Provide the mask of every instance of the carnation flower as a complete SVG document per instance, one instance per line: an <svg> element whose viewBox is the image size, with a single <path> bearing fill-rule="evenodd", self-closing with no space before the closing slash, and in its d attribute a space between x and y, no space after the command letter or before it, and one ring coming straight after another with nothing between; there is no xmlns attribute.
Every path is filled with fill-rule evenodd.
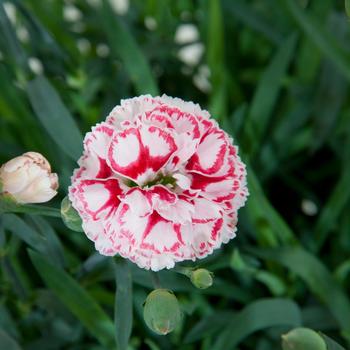
<svg viewBox="0 0 350 350"><path fill-rule="evenodd" d="M57 194L58 182L57 174L51 172L51 168L49 163L46 158L39 153L35 152L27 152L20 156L13 158L1 166L0 171L0 180L2 188L2 192L10 194L18 203L40 203L47 202Z"/></svg>
<svg viewBox="0 0 350 350"><path fill-rule="evenodd" d="M147 95L121 101L121 105L114 108L105 121L93 127L84 140L84 152L72 177L72 184L69 189L69 198L82 219L84 232L95 244L96 249L103 255L120 255L131 260L140 267L156 271L165 268L172 268L177 261L202 259L235 236L238 209L245 203L248 192L246 185L246 170L238 155L237 147L232 145L232 140L205 111L195 104L166 96L154 97Z"/></svg>

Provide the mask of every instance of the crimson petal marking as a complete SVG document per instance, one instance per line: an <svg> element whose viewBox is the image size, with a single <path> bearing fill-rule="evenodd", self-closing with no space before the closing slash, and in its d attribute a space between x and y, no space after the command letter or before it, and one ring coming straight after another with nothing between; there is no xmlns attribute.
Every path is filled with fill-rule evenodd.
<svg viewBox="0 0 350 350"><path fill-rule="evenodd" d="M145 181L147 177L151 178L156 173L166 164L170 157L177 149L175 142L171 134L154 126L142 126L139 128L130 128L114 135L108 153L109 161L113 170L118 173L139 183Z"/></svg>
<svg viewBox="0 0 350 350"><path fill-rule="evenodd" d="M199 257L203 257L211 253L213 249L218 247L221 243L220 238L221 231L223 227L223 220L224 219L220 218L216 220L208 223L195 223L193 226L193 231L192 246L196 256Z"/></svg>
<svg viewBox="0 0 350 350"><path fill-rule="evenodd" d="M90 178L105 179L110 177L114 174L111 169L107 163L105 159L99 158L96 154L92 153L90 154L86 154L81 157L78 161L80 167L75 170L71 179L72 184L81 179L92 179Z"/></svg>
<svg viewBox="0 0 350 350"><path fill-rule="evenodd" d="M152 196L152 200L153 206L160 216L169 221L182 224L186 222L190 222L194 209L193 205L187 201L179 197L164 186L158 185L151 188L149 192Z"/></svg>
<svg viewBox="0 0 350 350"><path fill-rule="evenodd" d="M203 137L199 145L195 154L191 157L186 166L187 171L196 172L209 176L215 176L222 167L224 165L224 161L228 146L225 134L221 131L215 128L213 128Z"/></svg>
<svg viewBox="0 0 350 350"><path fill-rule="evenodd" d="M178 238L178 232L176 232L174 228L174 224L166 220L162 217L155 211L151 216L149 216L147 225L145 230L143 234L143 239L140 248L145 249L151 249L158 253L163 252L175 252L182 244L182 240Z"/></svg>
<svg viewBox="0 0 350 350"><path fill-rule="evenodd" d="M91 132L87 133L84 142L84 146L85 150L89 153L94 152L99 158L106 159L107 155L108 148L113 134L113 128L106 123L101 123L94 127L93 127Z"/></svg>
<svg viewBox="0 0 350 350"><path fill-rule="evenodd" d="M146 191L145 191L140 188L133 188L127 192L124 196L120 197L121 201L129 206L131 211L136 215L140 217L144 217L147 216L153 212L153 207L151 195Z"/></svg>
<svg viewBox="0 0 350 350"><path fill-rule="evenodd" d="M75 198L74 203L76 208L83 217L93 220L98 220L103 216L107 219L119 205L120 201L118 197L122 192L122 190L117 179L100 180L94 179L92 180L81 180L75 187L76 191L71 195Z"/></svg>
<svg viewBox="0 0 350 350"><path fill-rule="evenodd" d="M136 97L130 99L121 100L121 105L114 108L109 115L106 120L107 123L118 128L123 121L132 121L138 115L145 112L153 109L157 105L161 103L160 101L150 95L143 95Z"/></svg>
<svg viewBox="0 0 350 350"><path fill-rule="evenodd" d="M195 139L199 138L201 135L198 120L192 113L184 112L179 109L175 107L171 107L166 105L160 105L155 108L150 112L146 114L146 119L148 120L162 123L162 126L175 129L176 132L180 134L185 133L191 135Z"/></svg>
<svg viewBox="0 0 350 350"><path fill-rule="evenodd" d="M174 126L169 115L162 112L157 108L153 110L145 113L144 115L140 116L141 118L147 122L151 123L153 125L164 128L174 129Z"/></svg>
<svg viewBox="0 0 350 350"><path fill-rule="evenodd" d="M115 255L118 251L111 240L105 234L101 221L85 220L82 225L84 231L89 239L95 242L95 247L97 251L99 251L102 255L111 256Z"/></svg>
<svg viewBox="0 0 350 350"><path fill-rule="evenodd" d="M148 217L139 217L136 213L132 211L129 205L125 203L121 203L117 210L107 219L103 221L103 226L108 236L118 245L122 242L121 247L120 253L124 255L121 256L129 256L132 251L133 251L141 244L143 233L147 225Z"/></svg>
<svg viewBox="0 0 350 350"><path fill-rule="evenodd" d="M200 191L200 195L205 198L214 200L220 202L232 199L235 195L235 186L238 181L231 177L209 177L201 175L202 174L192 173L192 177L191 190L196 191Z"/></svg>
<svg viewBox="0 0 350 350"><path fill-rule="evenodd" d="M222 211L221 207L217 204L211 201L204 198L196 198L194 199L193 200L194 208L194 212L192 216L192 222L195 223L205 223L216 220L222 217Z"/></svg>

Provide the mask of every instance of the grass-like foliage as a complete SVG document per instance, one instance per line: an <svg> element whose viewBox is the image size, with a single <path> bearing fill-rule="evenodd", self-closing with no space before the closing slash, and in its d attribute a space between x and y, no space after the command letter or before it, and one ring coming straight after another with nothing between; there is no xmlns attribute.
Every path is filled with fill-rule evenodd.
<svg viewBox="0 0 350 350"><path fill-rule="evenodd" d="M183 313L179 327L167 336L159 336L149 330L143 319L143 303L153 287L149 273L123 260L104 257L95 252L92 244L83 233L68 230L53 208L45 218L41 214L49 209L28 208L27 212L3 202L0 210L14 212L0 214L0 350L107 349L139 349L268 350L281 348L281 335L296 327L307 327L323 333L329 349L347 348L350 344L350 100L348 87L350 79L350 25L343 0L193 0L183 1L161 0L132 0L128 1L84 0L0 0L0 164L29 150L42 153L50 162L60 181L59 195L47 205L58 208L67 191L74 165L82 150L82 137L93 125L102 120L120 99L148 93L155 95L164 93L194 101L210 111L224 129L233 136L248 167L248 184L250 195L246 206L239 211L238 237L197 265L214 273L214 284L206 290L196 289L185 275L172 271L161 271L157 283L176 294ZM190 24L192 33L181 39L180 27Z"/></svg>

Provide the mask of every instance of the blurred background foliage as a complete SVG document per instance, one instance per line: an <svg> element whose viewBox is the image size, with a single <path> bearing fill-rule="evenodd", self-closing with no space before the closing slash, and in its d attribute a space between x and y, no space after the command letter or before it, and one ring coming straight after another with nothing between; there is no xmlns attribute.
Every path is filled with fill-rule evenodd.
<svg viewBox="0 0 350 350"><path fill-rule="evenodd" d="M67 191L69 179L82 147L82 136L96 123L102 120L120 99L142 94L166 94L197 102L209 111L234 138L248 164L250 197L245 208L240 210L238 237L214 254L197 264L215 272L214 286L204 291L197 291L186 277L170 271L160 272L161 285L176 292L185 316L176 331L165 337L157 336L147 329L142 318L142 303L153 287L148 272L132 267L134 319L129 345L130 349L242 349L267 350L280 348L280 335L295 326L306 326L327 334L345 347L350 344L350 100L348 86L350 78L349 20L342 0L177 0L68 0L0 0L0 163L29 150L44 153L60 177L60 195L49 204L57 207ZM2 214L0 218L0 349L22 349L115 349L115 340L127 342L129 315L125 315L126 329L114 329L115 275L127 282L128 276L119 273L112 259L97 255L86 235L68 230L60 219L26 215Z"/></svg>

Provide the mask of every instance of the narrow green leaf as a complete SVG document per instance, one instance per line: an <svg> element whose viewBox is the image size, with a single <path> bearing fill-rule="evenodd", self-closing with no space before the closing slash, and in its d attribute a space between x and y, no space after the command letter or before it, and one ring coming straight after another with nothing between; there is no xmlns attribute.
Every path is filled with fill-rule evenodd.
<svg viewBox="0 0 350 350"><path fill-rule="evenodd" d="M329 234L336 224L339 216L350 198L350 161L343 162L344 167L340 177L327 201L323 207L319 217L316 223L315 230L315 245L318 250L322 247Z"/></svg>
<svg viewBox="0 0 350 350"><path fill-rule="evenodd" d="M46 255L50 256L53 259L50 261L55 261L56 265L61 267L65 267L65 261L64 250L62 245L56 233L49 223L43 218L39 216L36 217L32 215L29 219L35 224L42 236L45 240L46 244Z"/></svg>
<svg viewBox="0 0 350 350"><path fill-rule="evenodd" d="M25 70L27 69L27 59L25 54L15 34L15 31L9 19L6 14L4 7L4 0L0 0L0 31L2 35L0 38L0 44L3 44L3 48L7 51L7 53L17 65L17 68L21 68Z"/></svg>
<svg viewBox="0 0 350 350"><path fill-rule="evenodd" d="M334 330L338 328L337 322L335 320L333 316L328 309L328 308L322 305L311 305L302 309L303 326L313 329L324 331L329 330Z"/></svg>
<svg viewBox="0 0 350 350"><path fill-rule="evenodd" d="M282 217L280 215L273 207L264 193L262 188L251 167L248 167L247 173L248 175L248 187L250 191L250 196L247 204L247 208L252 221L256 227L256 231L259 235L258 238L262 245L275 246L281 243L286 244L290 243L295 245L297 242L293 232Z"/></svg>
<svg viewBox="0 0 350 350"><path fill-rule="evenodd" d="M222 350L233 349L244 339L251 334L260 330L272 327L288 326L293 327L301 325L301 316L299 308L294 302L288 299L281 299L276 298L272 299L262 299L254 302L246 306L242 311L235 315L223 330L219 334L211 350Z"/></svg>
<svg viewBox="0 0 350 350"><path fill-rule="evenodd" d="M347 16L350 17L350 0L345 0L345 8Z"/></svg>
<svg viewBox="0 0 350 350"><path fill-rule="evenodd" d="M15 202L12 196L5 194L0 194L0 213L25 213L29 214L46 216L57 217L61 217L60 211L57 209L52 207L48 207L43 205L27 204L23 205Z"/></svg>
<svg viewBox="0 0 350 350"><path fill-rule="evenodd" d="M210 98L209 109L213 116L218 120L222 120L226 117L227 109L226 103L227 95L227 84L225 70L225 63L224 58L225 52L223 20L221 2L214 0L208 0L208 7L207 11L208 15L207 36L207 59L211 74L211 79L213 91Z"/></svg>
<svg viewBox="0 0 350 350"><path fill-rule="evenodd" d="M145 94L158 95L159 93L157 85L152 73L149 63L143 53L140 49L135 39L122 21L121 18L114 14L108 1L107 0L103 0L103 4L100 18L102 27L106 34L113 53L118 57L120 57L126 70L135 86L135 88L138 94Z"/></svg>
<svg viewBox="0 0 350 350"><path fill-rule="evenodd" d="M326 344L327 348L327 350L346 350L345 348L340 345L332 339L324 334L322 333L320 333L321 336L324 340Z"/></svg>
<svg viewBox="0 0 350 350"><path fill-rule="evenodd" d="M113 323L111 320L96 302L74 279L63 270L51 264L51 262L42 255L31 250L29 250L29 255L34 266L45 283L56 295L62 302L81 322L100 343L108 349L115 349L114 340L114 328Z"/></svg>
<svg viewBox="0 0 350 350"><path fill-rule="evenodd" d="M21 348L15 340L7 334L4 330L0 329L0 343L1 349L12 350L21 350Z"/></svg>
<svg viewBox="0 0 350 350"><path fill-rule="evenodd" d="M290 14L294 19L300 28L309 38L323 53L326 56L333 61L342 72L347 79L350 80L350 60L348 56L342 48L335 42L335 38L331 36L323 29L321 24L317 23L311 17L307 15L305 10L301 9L301 8L295 0L282 0L282 1Z"/></svg>
<svg viewBox="0 0 350 350"><path fill-rule="evenodd" d="M73 118L70 113L64 105L56 91L47 79L43 76L39 76L28 83L27 89L27 93L33 108L44 128L55 142L59 148L63 151L72 159L76 161L80 157L82 150L82 136Z"/></svg>
<svg viewBox="0 0 350 350"><path fill-rule="evenodd" d="M246 121L245 129L245 133L248 138L245 142L251 144L252 149L245 151L251 155L258 150L258 148L267 129L273 109L275 105L281 89L282 81L286 74L288 68L293 56L296 44L296 35L291 35L280 47L261 77L253 98Z"/></svg>
<svg viewBox="0 0 350 350"><path fill-rule="evenodd" d="M42 252L44 255L46 251L46 243L43 237L30 227L25 221L13 214L4 214L2 217L3 227L7 230L13 233L22 240L28 244L28 245L36 250Z"/></svg>
<svg viewBox="0 0 350 350"><path fill-rule="evenodd" d="M225 13L231 14L239 20L257 32L263 35L273 43L278 44L282 42L283 38L282 36L274 26L272 23L269 23L253 9L253 6L250 6L239 0L231 1L233 0L224 0L223 3ZM231 16L226 16L227 20L231 20Z"/></svg>
<svg viewBox="0 0 350 350"><path fill-rule="evenodd" d="M207 316L203 318L196 324L192 327L186 335L184 341L185 343L189 343L194 342L209 336L218 332L230 322L235 315L233 311L215 311L214 313Z"/></svg>
<svg viewBox="0 0 350 350"><path fill-rule="evenodd" d="M133 298L132 289L132 278L130 269L129 264L127 260L122 258L117 258L115 261L116 292L115 303L115 316L116 338L118 349L123 350L127 350L132 328L133 317L132 302Z"/></svg>
<svg viewBox="0 0 350 350"><path fill-rule="evenodd" d="M314 256L300 247L281 247L276 249L249 248L249 251L261 258L274 261L284 266L302 278L309 288L329 309L338 323L345 333L350 332L350 301L336 281L324 265Z"/></svg>

